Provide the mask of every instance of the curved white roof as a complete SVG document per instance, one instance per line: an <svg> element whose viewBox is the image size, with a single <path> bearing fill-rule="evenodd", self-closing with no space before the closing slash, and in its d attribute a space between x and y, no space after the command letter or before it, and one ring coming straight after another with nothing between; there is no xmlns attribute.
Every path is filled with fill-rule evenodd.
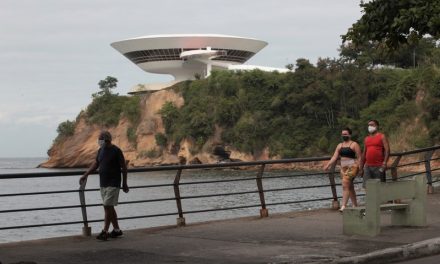
<svg viewBox="0 0 440 264"><path fill-rule="evenodd" d="M111 46L117 50L126 57L146 72L173 75L177 81L193 79L197 76L204 77L209 76L211 70L217 69L246 70L250 67L234 68L230 66L241 65L248 60L267 45L267 42L251 38L217 34L167 34L163 35L151 35L127 39L111 43ZM257 67L264 70L273 70L266 67ZM258 66L252 66L253 70Z"/></svg>
<svg viewBox="0 0 440 264"><path fill-rule="evenodd" d="M167 49L178 48L187 49L211 47L216 48L240 50L250 51L256 53L267 45L267 42L251 38L247 38L234 36L213 34L170 34L166 35L152 35L132 38L111 43L111 46L123 54L132 51L154 49Z"/></svg>

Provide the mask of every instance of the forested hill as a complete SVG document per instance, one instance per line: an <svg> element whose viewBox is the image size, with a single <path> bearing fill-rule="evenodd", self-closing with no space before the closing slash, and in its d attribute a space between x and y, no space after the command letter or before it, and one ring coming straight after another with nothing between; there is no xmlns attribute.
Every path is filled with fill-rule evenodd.
<svg viewBox="0 0 440 264"><path fill-rule="evenodd" d="M353 129L355 138L362 139L367 133L367 122L370 118L379 120L382 130L389 135L394 151L432 145L440 141L440 70L433 65L411 69L371 69L337 60L320 60L315 67L306 60L297 60L296 71L284 74L256 71L235 73L226 71L214 72L208 79L182 83L175 89L183 95L185 103L180 109L169 103L163 106L161 112L167 139L177 142L187 137L194 139L196 148L201 149L204 144L214 133L216 125L221 128L223 144L231 146L243 152L256 153L267 147L271 156L278 156L283 158L329 154L340 140L340 129L348 126Z"/></svg>
<svg viewBox="0 0 440 264"><path fill-rule="evenodd" d="M87 166L93 159L97 148L96 139L101 129L110 129L117 145L121 146L134 166L191 162L215 162L225 158L225 153L231 152L234 159L249 160L271 158L287 158L326 155L331 154L340 139L341 128L350 127L354 132L354 138L361 141L367 132L367 120L378 119L382 130L388 135L393 152L428 146L440 143L440 70L434 65L427 65L412 69L375 69L331 59L320 60L316 66L301 58L294 66L296 71L285 73L254 71L233 72L229 71L214 71L208 79L182 82L164 91L138 96L121 96L112 93L104 84L115 86L115 78L109 77L103 82L104 90L93 95L93 102L75 120L61 123L58 128L58 135L49 151L50 161L43 165L50 167L70 167Z"/></svg>
<svg viewBox="0 0 440 264"><path fill-rule="evenodd" d="M392 152L440 144L440 21L438 17L440 10L440 1L409 0L401 1L374 0L360 2L363 15L343 36L338 59L319 59L315 66L305 59L298 59L295 64L285 65L293 71L286 73L251 71L235 72L215 70L209 78L180 83L166 90L139 96L120 96L112 93L111 89L116 87L117 79L111 76L99 82L100 92L94 94L92 103L73 121L65 121L59 125L57 138L49 152L50 159L46 166L80 166L92 161L96 150L96 139L100 129L107 128L114 134L114 138L127 154L133 165L161 164L176 162L216 162L215 156L222 158L229 155L246 160L272 158L285 158L326 155L331 153L340 140L341 128L350 127L354 132L354 138L361 141L367 133L367 120L378 119L382 131L389 136Z"/></svg>

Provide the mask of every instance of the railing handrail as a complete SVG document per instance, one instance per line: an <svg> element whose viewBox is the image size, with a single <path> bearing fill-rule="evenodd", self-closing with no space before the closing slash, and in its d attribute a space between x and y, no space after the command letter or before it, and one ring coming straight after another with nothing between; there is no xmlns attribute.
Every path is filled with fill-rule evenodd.
<svg viewBox="0 0 440 264"><path fill-rule="evenodd" d="M328 160L332 157L325 156L323 157L297 158L289 159L267 160L263 160L244 162L210 163L212 164L198 164L178 165L150 166L134 168L128 169L128 173L138 172L161 171L167 171L199 169L216 168L238 167L249 166L254 166L272 164L278 164L293 163L304 162L323 161ZM78 170L76 171L69 171L49 172L27 173L18 173L0 174L0 179L4 179L17 178L19 175L19 178L33 178L48 177L71 176L76 176L84 174L85 170ZM91 174L97 174L95 172Z"/></svg>
<svg viewBox="0 0 440 264"><path fill-rule="evenodd" d="M153 166L148 166L128 169L129 173L139 172L179 170L204 169L213 168L223 168L234 167L253 166L264 165L283 164L290 163L309 162L330 160L331 156L324 156L322 157L296 158L289 159L267 160L262 160L243 162L233 162L221 163L201 164L177 165ZM76 176L84 174L85 170L77 170L73 171L44 172L32 173L16 173L0 174L0 179L23 178L57 177L64 176ZM425 152L440 149L440 145L408 151L392 153L389 156L402 156Z"/></svg>
<svg viewBox="0 0 440 264"><path fill-rule="evenodd" d="M429 147L416 149L415 150L400 152L391 153L390 155L393 156L398 156L409 155L419 153L440 149L440 145L436 145L436 146Z"/></svg>
<svg viewBox="0 0 440 264"><path fill-rule="evenodd" d="M321 172L301 174L283 175L278 175L263 177L266 165L306 162L312 162L329 160L331 158L326 156L324 157L317 157L271 160L262 160L247 162L237 162L210 164L174 165L136 168L128 170L130 173L139 172L166 171L175 171L176 175L173 183L138 186L132 188L174 187L174 197L121 202L121 204L141 203L167 201L175 200L178 209L177 213L172 213L138 216L124 217L119 219L132 219L171 215L178 215L178 225L185 224L184 214L256 207L261 207L260 214L263 217L268 216L267 205L288 204L327 200L333 199L333 208L339 205L338 197L335 186L342 185L335 182L336 164L333 164L329 172ZM432 183L438 181L432 181L431 172L440 170L440 168L431 168L431 161L440 159L440 158L432 158L434 152L438 149L440 149L440 145L431 147L398 153L393 153L390 155L396 157L389 169L391 170L392 180L409 177L416 175L425 173L428 180L428 187L432 187ZM80 205L57 206L49 207L32 208L12 209L0 211L0 213L6 213L30 211L63 209L72 208L81 208L83 221L68 222L22 226L0 227L0 230L43 226L84 223L83 232L90 234L90 230L89 223L96 222L102 220L89 220L87 214L87 207L99 206L101 204L86 204L85 197L85 192L90 191L96 191L100 189L85 189L86 182L83 183L78 190L62 190L26 193L0 194L0 197L5 196L36 195L45 194L78 192L80 199ZM260 204L187 211L183 209L181 200L186 199L196 199L232 195L250 194L251 193L259 193ZM256 176L235 179L185 182L180 182L182 170L223 168L234 167L244 167L254 166L257 172ZM180 188L182 185L240 181L250 181L255 179L257 186L256 190L227 193L217 193L180 196ZM265 197L265 193L301 189L322 188L325 187L331 187L332 197L303 200L266 203ZM305 176L320 176L328 174L330 184L310 185L298 187L279 187L267 189L263 188L263 181L279 178ZM419 161L401 165L406 166L421 163L425 163L425 170L397 178L397 170L402 156L415 154L425 152L424 158ZM0 174L0 180L4 179L23 178L37 178L71 176L77 176L84 173L84 171L74 170L75 171L32 173Z"/></svg>

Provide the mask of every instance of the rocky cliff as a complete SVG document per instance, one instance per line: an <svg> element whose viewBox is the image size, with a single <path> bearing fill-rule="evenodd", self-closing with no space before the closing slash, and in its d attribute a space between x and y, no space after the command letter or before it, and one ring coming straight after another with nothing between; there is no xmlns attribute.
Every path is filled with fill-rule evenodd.
<svg viewBox="0 0 440 264"><path fill-rule="evenodd" d="M190 139L184 139L179 145L172 141L163 147L157 144L155 135L159 133L165 133L164 127L159 111L166 102L171 102L177 107L181 107L184 103L183 97L171 89L167 89L153 93L142 95L139 103L140 115L140 120L135 129L135 140L129 140L127 131L133 127L128 118L122 117L116 126L108 128L113 137L113 143L121 148L129 162L129 167L138 167L156 165L205 163L215 163L223 161L248 161L274 159L281 158L277 156L269 157L269 152L267 148L254 155L240 152L233 148L223 145L221 138L222 131L221 127L216 127L214 135L205 143L201 150L195 151L194 144ZM100 131L105 128L87 123L84 113L77 119L73 135L56 141L48 152L50 160L40 165L43 167L56 168L88 167L94 161L98 148L97 140ZM300 163L272 166L273 168L288 169L322 169L322 162L317 162L313 164L308 163L300 164ZM404 144L397 141L405 137L399 133L400 136L391 136L390 140L393 151L397 151L394 146ZM419 131L421 126L417 125L419 119L416 118L413 126L408 126L399 130L410 133L413 129ZM403 168L410 170L418 169L422 170L423 164L416 168ZM408 162L416 160L412 157L408 157Z"/></svg>
<svg viewBox="0 0 440 264"><path fill-rule="evenodd" d="M136 129L136 143L130 142L127 136L127 130L133 125L125 118L121 118L117 126L108 128L113 137L113 143L121 148L126 158L129 162L129 167L136 167L163 164L214 163L220 161L226 157L220 153L226 152L230 159L246 161L262 159L269 159L268 151L264 151L257 155L251 155L239 152L233 149L224 149L221 143L221 128L216 128L215 134L204 146L201 151L195 153L192 150L194 144L191 140L185 139L178 145L171 142L165 147L159 147L154 136L158 133L165 133L164 128L159 111L165 102L171 102L178 107L182 106L184 102L182 97L171 89L143 95L139 105L141 112L141 116L140 121ZM96 155L98 148L97 140L100 132L103 128L96 125L88 124L84 116L80 116L76 123L74 134L71 136L58 141L48 150L49 160L40 166L50 168L77 167L87 167L92 163Z"/></svg>

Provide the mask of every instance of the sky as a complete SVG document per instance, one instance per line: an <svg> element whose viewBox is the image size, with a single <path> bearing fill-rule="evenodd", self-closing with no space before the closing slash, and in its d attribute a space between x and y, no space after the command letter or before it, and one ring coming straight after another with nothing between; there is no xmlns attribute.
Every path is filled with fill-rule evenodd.
<svg viewBox="0 0 440 264"><path fill-rule="evenodd" d="M171 76L146 73L111 47L110 43L128 38L160 34L222 34L254 38L266 41L270 44L249 60L248 64L283 68L287 63L294 63L299 58L306 58L315 64L319 57L337 57L342 35L361 17L360 1L354 0L221 0L162 0L158 1L110 0L0 0L0 157L46 157L46 154L57 134L56 129L58 124L66 120L73 120L91 101L91 94L98 91L98 82L108 76L116 77L119 81L116 92L124 96L134 86L141 83L152 83L172 80Z"/></svg>

